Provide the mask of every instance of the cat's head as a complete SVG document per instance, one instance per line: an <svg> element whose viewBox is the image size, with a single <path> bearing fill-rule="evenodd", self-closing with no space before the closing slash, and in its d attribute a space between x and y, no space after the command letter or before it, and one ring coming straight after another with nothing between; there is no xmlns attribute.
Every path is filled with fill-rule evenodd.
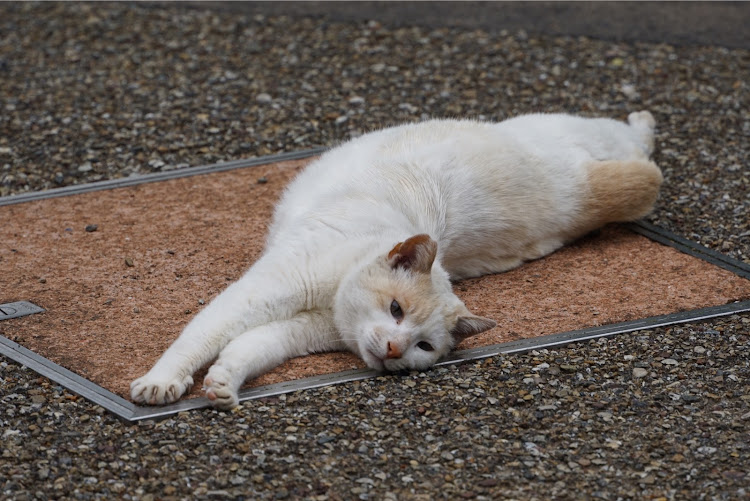
<svg viewBox="0 0 750 501"><path fill-rule="evenodd" d="M432 365L445 355L463 338L488 330L496 325L494 321L471 314L458 297L453 294L448 274L438 265L433 266L437 251L437 243L427 235L416 235L398 244L386 254L380 255L352 272L342 281L335 298L334 315L336 326L347 345L365 361L369 367L380 370L423 369Z"/></svg>

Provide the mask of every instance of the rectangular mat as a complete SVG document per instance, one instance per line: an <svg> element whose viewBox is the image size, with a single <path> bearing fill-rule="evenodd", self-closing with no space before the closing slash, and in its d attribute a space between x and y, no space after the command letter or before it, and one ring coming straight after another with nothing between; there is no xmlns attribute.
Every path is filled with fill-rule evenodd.
<svg viewBox="0 0 750 501"><path fill-rule="evenodd" d="M28 197L19 203L0 198L0 215L3 225L0 247L0 303L31 301L46 312L0 321L0 335L126 401L130 381L146 372L198 311L244 271L261 253L272 210L284 187L311 159L256 159L248 169L235 164L183 173L127 183L119 187L104 186L80 187L62 197ZM725 260L700 259L673 248L678 238L645 225L638 227L610 226L545 258L506 273L458 282L454 290L474 313L496 319L499 327L465 341L458 349L475 351L501 344L726 305L750 299L750 280L742 276L743 264ZM266 375L248 383L248 387L277 385L306 378L323 383L342 374L367 374L360 359L348 353L329 353L293 359ZM188 399L199 396L203 373L199 373ZM687 243L701 257L712 252Z"/></svg>

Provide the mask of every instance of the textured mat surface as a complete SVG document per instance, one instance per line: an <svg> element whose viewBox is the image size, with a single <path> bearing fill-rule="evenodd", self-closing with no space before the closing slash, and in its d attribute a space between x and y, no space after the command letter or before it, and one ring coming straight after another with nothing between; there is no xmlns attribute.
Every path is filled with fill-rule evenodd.
<svg viewBox="0 0 750 501"><path fill-rule="evenodd" d="M44 313L0 322L1 335L127 399L129 381L147 371L197 311L237 277L260 255L273 205L285 185L309 159L272 164L0 207L4 228L0 251L0 303L28 300L48 310ZM473 312L498 320L499 327L467 341L458 348L469 348L723 304L750 298L750 281L621 227L611 226L548 257L507 273L456 283L455 290ZM295 359L249 384L255 386L363 367L364 363L349 353L329 353ZM199 373L192 395L197 397L202 377Z"/></svg>

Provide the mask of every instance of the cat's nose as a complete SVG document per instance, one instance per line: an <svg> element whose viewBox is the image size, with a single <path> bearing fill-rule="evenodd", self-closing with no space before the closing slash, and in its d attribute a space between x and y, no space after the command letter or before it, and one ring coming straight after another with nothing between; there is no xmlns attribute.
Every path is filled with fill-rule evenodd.
<svg viewBox="0 0 750 501"><path fill-rule="evenodd" d="M397 359L402 357L402 353L399 347L395 343L389 342L387 344L387 350L386 359Z"/></svg>

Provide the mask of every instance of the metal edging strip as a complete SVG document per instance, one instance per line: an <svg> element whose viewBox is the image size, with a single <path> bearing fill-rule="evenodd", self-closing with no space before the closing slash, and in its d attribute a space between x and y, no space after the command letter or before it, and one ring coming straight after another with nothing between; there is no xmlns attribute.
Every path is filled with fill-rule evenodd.
<svg viewBox="0 0 750 501"><path fill-rule="evenodd" d="M677 324L693 322L750 311L750 300L738 302L652 317L630 321L594 327L537 337L518 340L505 343L456 352L449 358L435 365L448 365L453 363L469 361L507 353L519 353L536 349L548 348L577 342L641 330L645 330Z"/></svg>
<svg viewBox="0 0 750 501"><path fill-rule="evenodd" d="M0 335L0 353L59 384L69 390L101 406L126 420L130 420L135 411L136 405L69 370L39 355Z"/></svg>
<svg viewBox="0 0 750 501"><path fill-rule="evenodd" d="M651 329L665 326L693 322L750 311L750 300L625 322L583 329L454 352L449 357L436 364L435 367L457 364L504 354L518 353L560 346L572 343L641 330ZM138 406L12 341L0 336L0 353L54 381L71 391L101 406L127 422L165 418L180 412L210 407L210 401L204 397L183 400L173 404L158 407ZM302 379L241 390L238 395L240 402L303 390L367 379L387 374L370 369L357 369L348 371L309 377Z"/></svg>
<svg viewBox="0 0 750 501"><path fill-rule="evenodd" d="M257 387L241 389L238 393L238 398L240 402L266 397L275 396L300 390L319 388L330 385L367 379L383 374L371 369L355 369L331 374L327 374ZM205 396L176 402L169 405L156 407L146 406L136 406L130 420L135 421L147 419L159 419L179 412L210 407L210 402Z"/></svg>
<svg viewBox="0 0 750 501"><path fill-rule="evenodd" d="M750 311L750 300L739 302L577 330L454 352L435 366L442 366L472 361L502 354L517 353L553 347L581 341L670 325L693 322ZM170 405L157 407L139 406L0 335L0 353L46 377L111 412L127 422L164 418L179 412L209 407L211 402L204 397L179 401ZM328 149L320 147L306 150L182 169L127 178L104 181L0 198L1 206L130 186L285 161L304 159L321 154ZM742 262L693 242L652 224L640 221L626 226L634 232L732 272L750 280L750 266ZM367 379L385 374L371 369L357 369L241 390L238 395L240 402L302 390Z"/></svg>
<svg viewBox="0 0 750 501"><path fill-rule="evenodd" d="M655 241L674 248L682 252L705 261L734 273L746 279L750 279L750 266L748 264L686 239L669 231L644 221L633 222L626 225L632 231Z"/></svg>
<svg viewBox="0 0 750 501"><path fill-rule="evenodd" d="M126 178L106 180L78 185L74 185L37 192L0 197L0 207L34 201L79 194L103 190L120 188L180 178L226 171L240 168L251 167L273 163L304 159L319 155L328 150L324 147L317 147L296 152L283 153L272 155L199 166L141 175Z"/></svg>

